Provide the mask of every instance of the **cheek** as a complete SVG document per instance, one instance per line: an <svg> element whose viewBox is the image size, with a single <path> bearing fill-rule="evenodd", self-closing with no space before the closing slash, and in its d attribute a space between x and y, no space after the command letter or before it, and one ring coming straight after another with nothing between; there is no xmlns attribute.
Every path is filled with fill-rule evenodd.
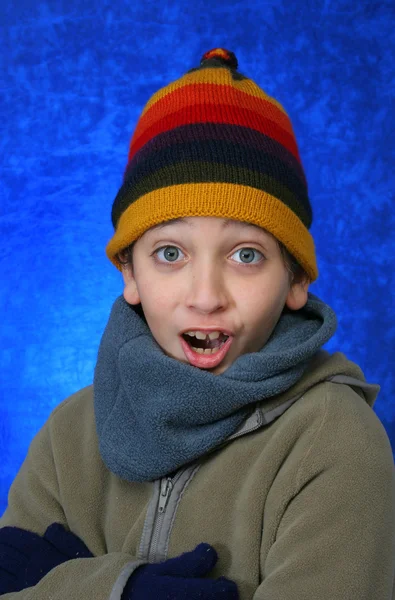
<svg viewBox="0 0 395 600"><path fill-rule="evenodd" d="M178 278L170 275L171 273L164 276L159 272L151 269L149 265L144 269L142 269L139 274L138 280L138 287L141 297L148 301L157 303L161 302L167 305L174 303L183 296L183 290L185 287L185 281L180 277Z"/></svg>
<svg viewBox="0 0 395 600"><path fill-rule="evenodd" d="M269 283L265 282L261 285L255 285L252 290L245 286L239 290L237 301L239 310L252 325L258 325L263 322L269 323L278 319L284 307L287 292L284 286L279 285L278 282L274 283Z"/></svg>
<svg viewBox="0 0 395 600"><path fill-rule="evenodd" d="M169 315L176 298L176 294L173 287L168 285L162 286L156 280L154 284L151 279L146 281L139 281L139 290L140 300L147 318L154 324L163 326L166 321L164 319L164 315Z"/></svg>

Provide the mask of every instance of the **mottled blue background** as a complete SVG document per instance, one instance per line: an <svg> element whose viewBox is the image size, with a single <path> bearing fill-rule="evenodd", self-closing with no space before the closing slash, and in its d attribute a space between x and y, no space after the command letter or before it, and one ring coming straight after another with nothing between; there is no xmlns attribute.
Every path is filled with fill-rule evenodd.
<svg viewBox="0 0 395 600"><path fill-rule="evenodd" d="M221 45L237 53L241 70L282 102L292 119L308 181L315 216L312 231L316 241L320 278L310 289L334 307L339 317L339 331L326 347L331 351L341 350L364 369L367 380L383 386L375 408L395 446L394 369L394 175L395 7L392 0L378 2L262 0L201 2L137 1L16 0L0 4L0 51L1 179L0 183L1 229L0 265L1 293L0 515L5 506L7 490L27 450L29 442L55 405L68 395L91 382L98 344L112 303L122 289L121 276L105 257L104 248L111 235L110 209L124 170L129 140L143 105L154 91L198 64L202 53Z"/></svg>

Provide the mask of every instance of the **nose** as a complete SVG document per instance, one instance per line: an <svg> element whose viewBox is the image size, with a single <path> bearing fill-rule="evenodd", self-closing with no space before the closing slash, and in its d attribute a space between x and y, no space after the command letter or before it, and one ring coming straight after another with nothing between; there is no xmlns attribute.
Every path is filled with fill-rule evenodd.
<svg viewBox="0 0 395 600"><path fill-rule="evenodd" d="M191 276L188 282L188 287L186 299L187 307L203 314L208 314L223 310L228 306L229 302L228 295L226 291L222 275L219 269L212 264L196 265L191 272Z"/></svg>

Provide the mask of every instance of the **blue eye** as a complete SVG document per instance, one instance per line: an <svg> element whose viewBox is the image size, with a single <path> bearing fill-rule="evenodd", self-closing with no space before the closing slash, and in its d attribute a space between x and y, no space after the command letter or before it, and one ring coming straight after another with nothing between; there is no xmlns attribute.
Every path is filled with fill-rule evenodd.
<svg viewBox="0 0 395 600"><path fill-rule="evenodd" d="M182 252L178 247L169 245L157 249L154 253L158 262L165 263L173 263L178 262L180 255L184 256ZM236 260L237 263L242 264L256 264L260 262L264 255L259 251L253 248L241 248L235 252L233 256L238 253L240 253L240 261ZM258 258L254 261L254 257Z"/></svg>
<svg viewBox="0 0 395 600"><path fill-rule="evenodd" d="M165 246L161 248L160 248L155 251L155 253L159 258L159 253L163 253L164 258L164 262L175 262L179 256L181 252L180 249L174 246Z"/></svg>
<svg viewBox="0 0 395 600"><path fill-rule="evenodd" d="M241 253L240 254L241 262L245 264L249 264L253 262L254 257L254 253L255 255L259 255L258 260L253 263L255 264L260 261L260 260L263 256L263 254L259 251L253 248L242 248L238 250L233 254ZM238 262L240 261L235 261Z"/></svg>

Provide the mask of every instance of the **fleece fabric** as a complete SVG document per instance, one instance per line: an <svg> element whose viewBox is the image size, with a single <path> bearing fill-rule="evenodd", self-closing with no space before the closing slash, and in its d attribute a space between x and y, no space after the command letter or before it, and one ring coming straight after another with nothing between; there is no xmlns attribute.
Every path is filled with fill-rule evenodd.
<svg viewBox="0 0 395 600"><path fill-rule="evenodd" d="M395 573L395 484L394 465L390 442L382 424L372 409L380 387L367 384L360 368L340 353L320 351L311 359L303 377L286 391L258 403L263 416L278 412L277 418L240 437L228 440L219 448L197 459L195 473L178 499L164 558L176 557L205 541L214 547L219 557L210 577L224 576L236 582L242 600L393 600ZM8 507L0 522L0 526L17 526L43 535L50 523L59 522L76 534L94 554L93 558L71 560L53 569L32 589L4 595L4 600L118 600L129 575L137 565L150 562L141 547L141 536L160 535L158 529L147 531L147 512L157 482L131 482L109 471L100 455L94 410L93 387L89 386L73 395L58 406L32 442L27 456L10 490Z"/></svg>
<svg viewBox="0 0 395 600"><path fill-rule="evenodd" d="M335 333L337 321L334 311L316 296L309 293L308 301L302 310L283 312L270 338L260 351L240 356L220 377L167 356L155 341L148 326L134 309L121 295L115 302L100 345L94 379L95 412L101 455L108 468L122 478L132 481L148 481L161 477L202 456L225 441L242 423L258 402L276 395L291 387L305 372L311 358Z"/></svg>

